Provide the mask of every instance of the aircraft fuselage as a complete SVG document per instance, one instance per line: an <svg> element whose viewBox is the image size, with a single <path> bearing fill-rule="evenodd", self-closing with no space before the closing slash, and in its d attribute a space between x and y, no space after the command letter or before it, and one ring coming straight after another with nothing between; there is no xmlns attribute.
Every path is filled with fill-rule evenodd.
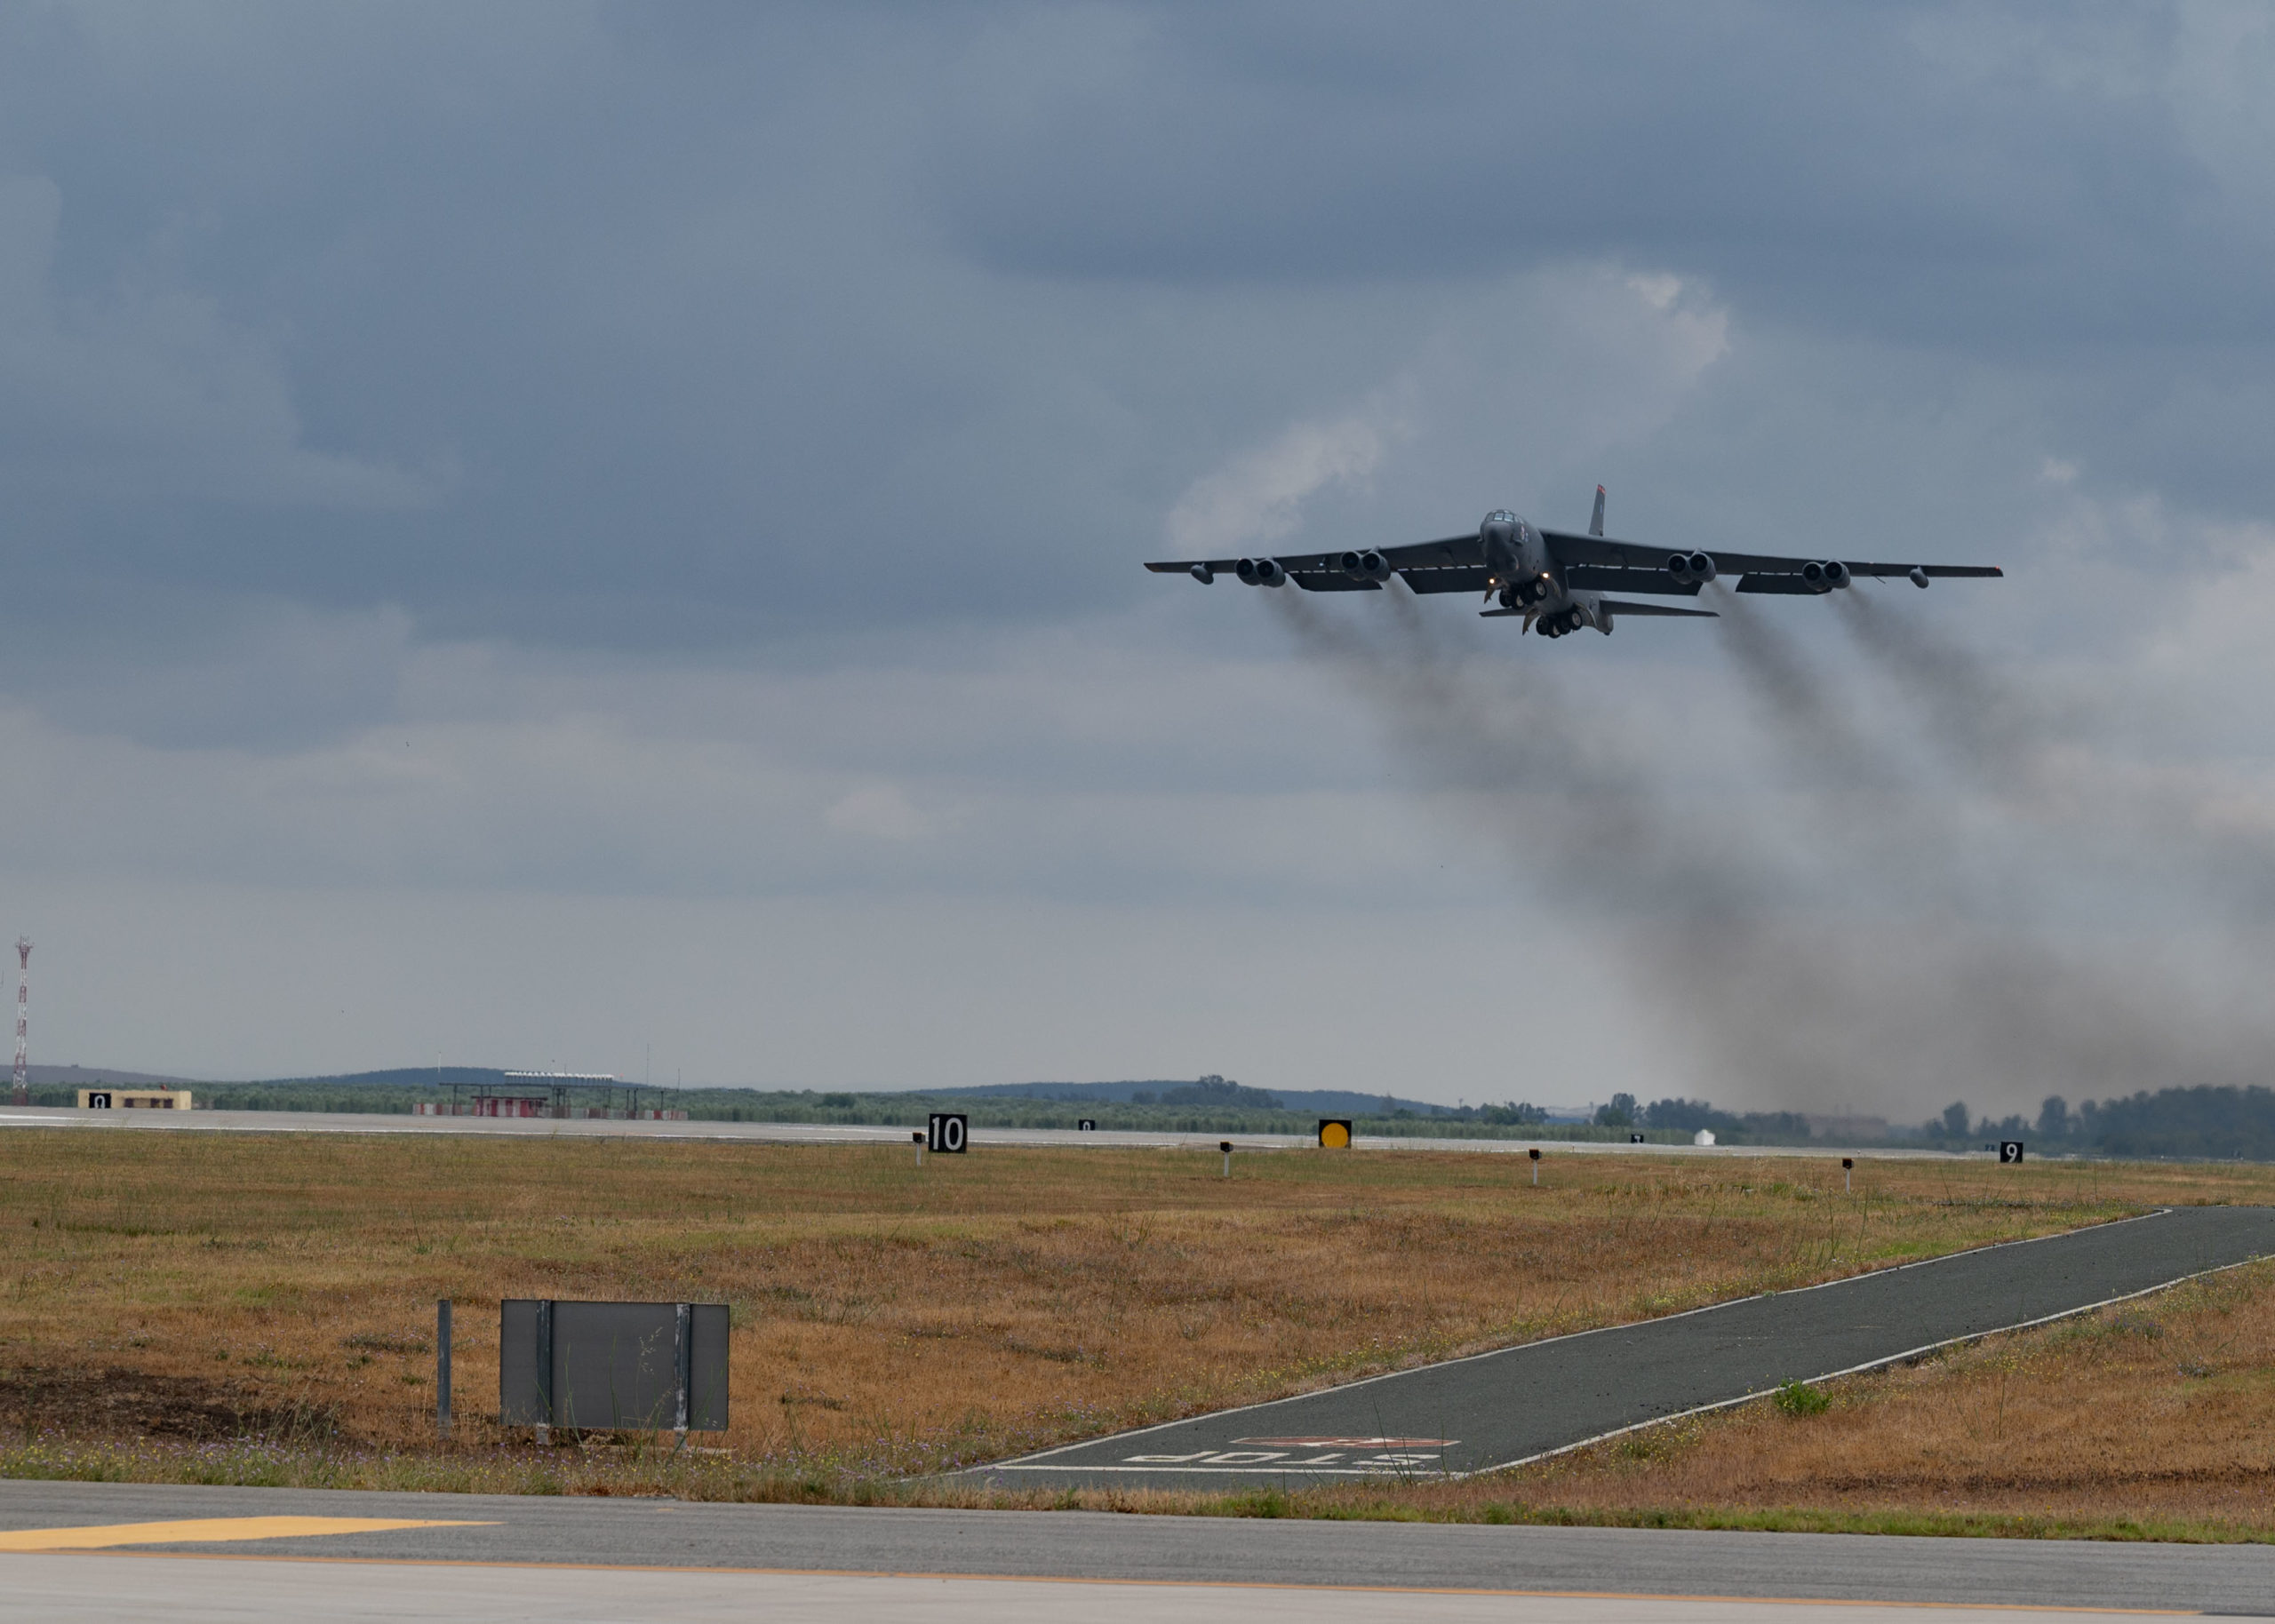
<svg viewBox="0 0 2275 1624"><path fill-rule="evenodd" d="M1489 572L1488 593L1505 610L1523 609L1525 626L1553 637L1592 624L1604 629L1594 601L1600 594L1571 592L1539 532L1520 515L1503 508L1488 514L1480 525L1480 545Z"/></svg>

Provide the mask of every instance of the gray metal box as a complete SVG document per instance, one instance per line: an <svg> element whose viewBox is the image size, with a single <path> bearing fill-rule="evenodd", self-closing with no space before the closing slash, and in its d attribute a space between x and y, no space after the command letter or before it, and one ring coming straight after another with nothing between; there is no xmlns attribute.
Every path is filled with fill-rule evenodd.
<svg viewBox="0 0 2275 1624"><path fill-rule="evenodd" d="M598 1429L724 1429L728 1423L729 1310L724 1304L507 1300L500 1305L499 1420L505 1425L542 1425Z"/></svg>

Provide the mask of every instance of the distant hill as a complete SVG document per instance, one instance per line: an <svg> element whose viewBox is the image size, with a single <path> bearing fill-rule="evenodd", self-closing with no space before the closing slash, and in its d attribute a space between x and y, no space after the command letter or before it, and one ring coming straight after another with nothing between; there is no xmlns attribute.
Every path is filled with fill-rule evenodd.
<svg viewBox="0 0 2275 1624"><path fill-rule="evenodd" d="M28 1086L72 1088L108 1085L130 1087L196 1088L204 1086L203 1079L74 1065L27 1064L27 1079Z"/></svg>
<svg viewBox="0 0 2275 1624"><path fill-rule="evenodd" d="M78 1087L106 1084L130 1087L160 1087L196 1089L296 1087L306 1086L358 1088L384 1087L426 1087L499 1083L507 1075L501 1069L453 1066L401 1068L347 1074L282 1077L233 1080L145 1073L112 1068L33 1064L27 1066L27 1081L33 1086Z"/></svg>
<svg viewBox="0 0 2275 1624"><path fill-rule="evenodd" d="M1129 1103L1186 1103L1185 1095L1211 1082L1223 1083L1221 1077L1196 1079L1160 1079L1087 1083L1050 1082L987 1085L953 1088L904 1091L938 1097L1015 1097L1069 1103L1104 1102ZM1336 1117L1390 1114L1403 1110L1418 1116L1453 1115L1450 1108L1386 1095L1337 1090L1255 1090L1239 1087L1241 1097L1267 1094L1282 1110Z"/></svg>
<svg viewBox="0 0 2275 1624"><path fill-rule="evenodd" d="M347 1074L285 1077L258 1079L243 1086L269 1087L310 1085L345 1087L444 1087L451 1086L500 1085L507 1079L503 1069L451 1066L389 1069Z"/></svg>

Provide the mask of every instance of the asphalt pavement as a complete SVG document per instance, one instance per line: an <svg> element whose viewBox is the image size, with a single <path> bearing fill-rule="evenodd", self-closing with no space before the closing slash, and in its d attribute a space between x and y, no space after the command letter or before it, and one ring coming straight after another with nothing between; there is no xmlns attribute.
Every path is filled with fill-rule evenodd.
<svg viewBox="0 0 2275 1624"><path fill-rule="evenodd" d="M1747 1605L1776 1600L1778 1624L1809 1624L1808 1603L1840 1604L1848 1620L1860 1601L1923 1608L2186 1611L2275 1614L2275 1548L1242 1519L1064 1512L994 1512L14 1481L1 1484L0 1618L1037 1618L1313 1619L1701 1621L1760 1617ZM251 1537L291 1518L337 1520L348 1532ZM77 1549L43 1554L28 1530ZM165 1537L174 1522L195 1522L196 1540Z"/></svg>
<svg viewBox="0 0 2275 1624"><path fill-rule="evenodd" d="M2047 1238L1991 1246L1794 1291L1743 1299L1680 1315L1545 1341L1043 1452L960 1476L1024 1486L1139 1486L1209 1489L1468 1474L1515 1464L1628 1429L1756 1397L1791 1379L1815 1380L1896 1361L1943 1345L2055 1318L2275 1253L2275 1207L2181 1207Z"/></svg>

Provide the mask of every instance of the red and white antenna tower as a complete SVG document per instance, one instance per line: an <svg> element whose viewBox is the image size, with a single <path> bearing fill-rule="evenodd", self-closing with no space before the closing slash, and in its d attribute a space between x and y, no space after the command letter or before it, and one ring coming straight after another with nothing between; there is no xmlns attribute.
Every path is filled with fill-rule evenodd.
<svg viewBox="0 0 2275 1624"><path fill-rule="evenodd" d="M17 1105L28 1105L28 961L33 944L29 937L20 937L17 944L20 959L20 977L15 1034L16 1041L13 1076L13 1098Z"/></svg>

